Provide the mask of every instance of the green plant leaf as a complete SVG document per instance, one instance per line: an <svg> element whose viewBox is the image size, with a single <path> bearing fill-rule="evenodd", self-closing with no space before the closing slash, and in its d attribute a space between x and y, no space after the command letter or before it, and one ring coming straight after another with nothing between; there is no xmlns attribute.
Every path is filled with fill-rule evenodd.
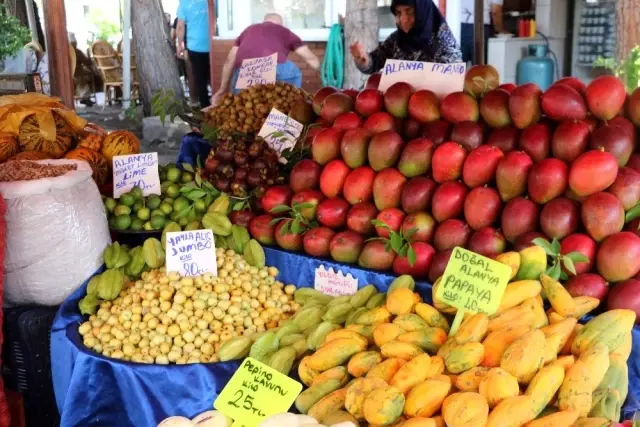
<svg viewBox="0 0 640 427"><path fill-rule="evenodd" d="M556 238L554 238L551 244L553 250L556 255L559 254L560 254L561 248L561 246L559 240Z"/></svg>
<svg viewBox="0 0 640 427"><path fill-rule="evenodd" d="M392 246L390 240L387 240L385 244L385 248L384 246L385 252L390 252L392 250Z"/></svg>
<svg viewBox="0 0 640 427"><path fill-rule="evenodd" d="M232 208L233 211L238 211L243 210L245 203L244 201L240 201L235 203L234 204Z"/></svg>
<svg viewBox="0 0 640 427"><path fill-rule="evenodd" d="M295 220L291 221L291 232L294 234L299 234L300 232L300 221L297 219L293 219Z"/></svg>
<svg viewBox="0 0 640 427"><path fill-rule="evenodd" d="M410 245L407 256L410 265L412 268L415 264L417 260L417 255L413 247L411 246Z"/></svg>
<svg viewBox="0 0 640 427"><path fill-rule="evenodd" d="M418 229L419 228L415 227L409 230L405 233L404 232L404 237L408 239L417 233Z"/></svg>
<svg viewBox="0 0 640 427"><path fill-rule="evenodd" d="M559 263L555 262L547 271L547 275L553 279L554 280L559 280L562 270Z"/></svg>
<svg viewBox="0 0 640 427"><path fill-rule="evenodd" d="M289 206L283 205L279 205L274 207L270 210L270 213L275 213L275 214L288 212L292 210L291 209Z"/></svg>
<svg viewBox="0 0 640 427"><path fill-rule="evenodd" d="M367 240L366 238L365 243L375 241L386 241L388 240L381 237L373 237L368 239Z"/></svg>
<svg viewBox="0 0 640 427"><path fill-rule="evenodd" d="M397 255L402 257L406 256L409 248L410 247L409 244L405 243L401 248Z"/></svg>
<svg viewBox="0 0 640 427"><path fill-rule="evenodd" d="M568 276L565 272L566 271L562 270L560 276L560 281L567 281L569 277Z"/></svg>
<svg viewBox="0 0 640 427"><path fill-rule="evenodd" d="M640 203L638 203L638 204L625 213L625 223L631 222L632 221L640 217Z"/></svg>
<svg viewBox="0 0 640 427"><path fill-rule="evenodd" d="M575 251L577 252L572 252L563 256L563 258L567 258L571 260L575 265L575 263L584 262L590 262L589 258L582 253Z"/></svg>
<svg viewBox="0 0 640 427"><path fill-rule="evenodd" d="M534 244L544 249L545 253L549 256L555 257L557 254L553 247L549 242L542 238L536 238L532 240Z"/></svg>
<svg viewBox="0 0 640 427"><path fill-rule="evenodd" d="M202 185L202 179L200 173L195 173L195 182L198 187L201 187Z"/></svg>
<svg viewBox="0 0 640 427"><path fill-rule="evenodd" d="M269 225L274 226L272 225L276 225L279 222L283 220L285 218L276 218L272 219L269 223Z"/></svg>
<svg viewBox="0 0 640 427"><path fill-rule="evenodd" d="M283 236L290 234L291 222L290 220L286 220L286 221L283 226L282 226L280 231L280 235Z"/></svg>
<svg viewBox="0 0 640 427"><path fill-rule="evenodd" d="M390 227L385 223L384 222L377 219L370 220L372 221L370 222L376 227L382 228L386 230L390 230Z"/></svg>
<svg viewBox="0 0 640 427"><path fill-rule="evenodd" d="M403 245L403 240L401 236L397 233L394 232L390 233L390 240L392 249L397 253L399 253Z"/></svg>
<svg viewBox="0 0 640 427"><path fill-rule="evenodd" d="M190 205L179 212L176 216L177 219L182 218L186 216L190 213L193 208L194 207Z"/></svg>
<svg viewBox="0 0 640 427"><path fill-rule="evenodd" d="M571 258L567 257L562 257L562 262L567 271L569 271L572 275L576 275L577 273L575 267L575 265Z"/></svg>
<svg viewBox="0 0 640 427"><path fill-rule="evenodd" d="M196 189L186 193L185 192L185 197L190 200L194 201L202 198L207 194L203 191L198 189Z"/></svg>
<svg viewBox="0 0 640 427"><path fill-rule="evenodd" d="M297 208L299 210L310 209L315 207L316 205L312 203L295 203L293 208Z"/></svg>
<svg viewBox="0 0 640 427"><path fill-rule="evenodd" d="M189 172L194 173L194 170L192 165L188 163L183 163L182 165L183 169Z"/></svg>

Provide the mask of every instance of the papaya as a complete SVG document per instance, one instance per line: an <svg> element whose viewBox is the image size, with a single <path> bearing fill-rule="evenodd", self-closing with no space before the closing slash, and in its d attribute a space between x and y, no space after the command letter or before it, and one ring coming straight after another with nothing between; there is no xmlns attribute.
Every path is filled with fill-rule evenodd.
<svg viewBox="0 0 640 427"><path fill-rule="evenodd" d="M622 357L625 361L628 360L632 350L632 333L626 333L622 343L610 354L615 355Z"/></svg>
<svg viewBox="0 0 640 427"><path fill-rule="evenodd" d="M538 330L534 330L525 334L520 338L514 341L505 351L501 360L500 367L508 372L517 378L519 383L525 385L531 381L536 373L543 365L543 359L545 343L545 337L542 331Z"/></svg>
<svg viewBox="0 0 640 427"><path fill-rule="evenodd" d="M534 320L534 313L531 307L521 305L491 316L489 321L488 332L491 332L509 327L525 326L530 327Z"/></svg>
<svg viewBox="0 0 640 427"><path fill-rule="evenodd" d="M421 301L420 297L409 288L399 288L387 294L386 307L391 314L398 316L412 313L416 304Z"/></svg>
<svg viewBox="0 0 640 427"><path fill-rule="evenodd" d="M475 342L469 342L455 347L444 357L446 369L451 373L457 374L471 369L479 365L483 359L484 355L484 347L481 343Z"/></svg>
<svg viewBox="0 0 640 427"><path fill-rule="evenodd" d="M550 365L554 365L562 367L565 371L566 372L575 362L575 357L572 355L565 355L567 356L562 356L557 359L551 363L550 364Z"/></svg>
<svg viewBox="0 0 640 427"><path fill-rule="evenodd" d="M528 308L533 312L533 317L531 325L531 329L537 329L545 327L549 325L549 321L546 313L544 309L544 304L541 297L540 296L532 298L526 300L521 304L523 307Z"/></svg>
<svg viewBox="0 0 640 427"><path fill-rule="evenodd" d="M459 391L466 392L477 392L479 389L479 385L489 372L491 368L481 367L476 367L458 375L454 383L456 387Z"/></svg>
<svg viewBox="0 0 640 427"><path fill-rule="evenodd" d="M346 411L342 410L337 410L317 420L322 423L326 425L331 426L342 423L352 423L354 427L359 427L359 423L358 420Z"/></svg>
<svg viewBox="0 0 640 427"><path fill-rule="evenodd" d="M437 355L430 358L430 364L426 376L427 379L430 379L442 374L445 370L445 366L444 359Z"/></svg>
<svg viewBox="0 0 640 427"><path fill-rule="evenodd" d="M350 339L354 340L358 342L366 348L369 342L367 338L358 333L348 329L337 329L339 330L334 330L327 334L323 343L320 348L326 345L332 341L339 339Z"/></svg>
<svg viewBox="0 0 640 427"><path fill-rule="evenodd" d="M397 341L409 343L416 345L429 354L436 354L441 347L447 340L447 334L445 330L434 327L427 327L429 328L403 333L396 337Z"/></svg>
<svg viewBox="0 0 640 427"><path fill-rule="evenodd" d="M385 358L399 358L408 361L419 355L424 354L424 352L421 348L414 344L407 343L394 340L383 345L380 350L382 354Z"/></svg>
<svg viewBox="0 0 640 427"><path fill-rule="evenodd" d="M463 321L455 335L455 340L457 344L465 344L469 342L480 342L485 338L488 329L489 319L485 313L477 313Z"/></svg>
<svg viewBox="0 0 640 427"><path fill-rule="evenodd" d="M442 416L437 416L430 418L435 421L436 425L436 427L446 427L446 424Z"/></svg>
<svg viewBox="0 0 640 427"><path fill-rule="evenodd" d="M345 401L347 390L347 388L341 388L329 394L322 398L311 407L306 414L318 420L321 420L331 414L344 408Z"/></svg>
<svg viewBox="0 0 640 427"><path fill-rule="evenodd" d="M496 367L500 366L501 359L508 346L531 330L530 325L522 326L508 327L493 331L487 336L483 342L485 349L485 354L481 365L487 367Z"/></svg>
<svg viewBox="0 0 640 427"><path fill-rule="evenodd" d="M573 315L576 319L580 319L594 310L600 305L600 300L596 298L585 296L580 296L573 298L575 306L575 311Z"/></svg>
<svg viewBox="0 0 640 427"><path fill-rule="evenodd" d="M574 329L567 342L560 352L561 355L571 355L572 353L573 340L574 340L578 333L584 326L583 324L578 323L574 328Z"/></svg>
<svg viewBox="0 0 640 427"><path fill-rule="evenodd" d="M489 411L488 404L480 394L471 392L464 392L460 393L455 393L447 397L442 404L442 415L447 426L456 427L470 427L483 426L487 423Z"/></svg>
<svg viewBox="0 0 640 427"><path fill-rule="evenodd" d="M562 316L551 309L547 311L547 315L549 324L554 324L559 322L565 319L566 318Z"/></svg>
<svg viewBox="0 0 640 427"><path fill-rule="evenodd" d="M363 313L356 319L355 323L362 325L372 325L382 323L388 323L391 319L391 314L385 306L380 306L369 310Z"/></svg>
<svg viewBox="0 0 640 427"><path fill-rule="evenodd" d="M295 400L295 405L300 413L305 414L318 402L324 397L337 390L340 388L340 382L337 380L328 380L326 382L310 387L302 392Z"/></svg>
<svg viewBox="0 0 640 427"><path fill-rule="evenodd" d="M366 349L367 345L356 339L350 338L338 338L327 343L310 356L307 362L309 368L319 371L324 371L343 364L347 362L353 355Z"/></svg>
<svg viewBox="0 0 640 427"><path fill-rule="evenodd" d="M478 388L479 393L485 398L490 408L493 408L499 404L502 400L517 396L519 395L520 391L519 385L517 379L512 375L500 368L491 368L487 374L480 381Z"/></svg>
<svg viewBox="0 0 640 427"><path fill-rule="evenodd" d="M554 311L564 317L572 316L575 313L576 307L575 303L572 297L562 284L545 274L541 274L540 279L544 293L544 294L549 301Z"/></svg>
<svg viewBox="0 0 640 427"><path fill-rule="evenodd" d="M455 337L449 337L445 342L440 348L436 354L444 359L446 359L446 357L452 349L458 346L457 341L456 343Z"/></svg>
<svg viewBox="0 0 640 427"><path fill-rule="evenodd" d="M579 360L585 364L590 372L591 373L590 380L591 391L594 391L602 381L609 367L610 361L607 347L603 344L596 344L580 355Z"/></svg>
<svg viewBox="0 0 640 427"><path fill-rule="evenodd" d="M571 427L610 427L611 421L605 418L597 417L599 418L590 418L584 417L578 419Z"/></svg>
<svg viewBox="0 0 640 427"><path fill-rule="evenodd" d="M510 267L511 268L511 272L509 280L512 280L517 274L519 270L521 262L521 258L519 252L507 252L496 256L495 260Z"/></svg>
<svg viewBox="0 0 640 427"><path fill-rule="evenodd" d="M614 351L623 343L626 338L625 334L630 333L635 323L636 316L634 311L623 309L618 309L605 312L592 319L577 333L572 345L572 353L577 356L585 351L596 343L601 343L607 346L610 352Z"/></svg>
<svg viewBox="0 0 640 427"><path fill-rule="evenodd" d="M331 379L340 380L340 386L342 387L346 385L350 378L346 367L342 366L337 366L316 375L311 385L316 385Z"/></svg>
<svg viewBox="0 0 640 427"><path fill-rule="evenodd" d="M380 348L385 344L396 339L400 335L407 331L399 325L391 323L383 323L375 326L373 333L373 340L376 346Z"/></svg>
<svg viewBox="0 0 640 427"><path fill-rule="evenodd" d="M609 367L604 377L595 391L606 389L615 389L619 394L622 402L626 401L629 385L629 374L627 362L623 357L615 354L611 354L610 357Z"/></svg>
<svg viewBox="0 0 640 427"><path fill-rule="evenodd" d="M356 378L347 388L344 404L346 410L355 418L360 421L364 420L363 404L369 393L378 388L385 388L388 384L384 381L378 378Z"/></svg>
<svg viewBox="0 0 640 427"><path fill-rule="evenodd" d="M616 422L620 420L622 402L619 393L614 389L603 389L594 392L593 397L592 408L588 415L595 418L600 417L605 418L613 422Z"/></svg>
<svg viewBox="0 0 640 427"><path fill-rule="evenodd" d="M438 426L437 422L433 419L431 418L417 417L416 418L412 418L406 421L402 424L402 427L438 427Z"/></svg>
<svg viewBox="0 0 640 427"><path fill-rule="evenodd" d="M404 410L404 414L409 418L418 417L423 417L427 418L432 416L437 413L440 409L444 400L449 394L452 388L451 382L447 382L431 379L422 382L414 386L409 392L406 399Z"/></svg>
<svg viewBox="0 0 640 427"><path fill-rule="evenodd" d="M526 424L525 427L569 427L573 425L577 420L579 415L577 411L560 411L537 419Z"/></svg>
<svg viewBox="0 0 640 427"><path fill-rule="evenodd" d="M380 353L376 351L363 351L352 356L348 363L347 367L348 373L354 377L361 377L366 375L369 370L382 361L382 357Z"/></svg>
<svg viewBox="0 0 640 427"><path fill-rule="evenodd" d="M454 314L458 311L456 308L451 306L437 298L437 292L439 287L441 283L441 278L438 278L432 287L432 298L433 304L436 309L442 313L449 314Z"/></svg>
<svg viewBox="0 0 640 427"><path fill-rule="evenodd" d="M541 369L534 377L527 389L525 394L532 397L533 401L533 407L535 412L535 416L538 416L544 408L548 406L564 381L565 371L562 366L554 365L550 365Z"/></svg>
<svg viewBox="0 0 640 427"><path fill-rule="evenodd" d="M410 314L399 315L393 320L393 324L397 325L404 329L407 332L419 330L427 328L429 326L419 315L408 313Z"/></svg>
<svg viewBox="0 0 640 427"><path fill-rule="evenodd" d="M387 425L392 424L398 420L402 415L405 404L405 397L403 393L395 387L390 386L375 389L367 395L364 401L363 408L364 417L367 422L371 424Z"/></svg>
<svg viewBox="0 0 640 427"><path fill-rule="evenodd" d="M510 283L506 287L497 312L500 313L519 305L528 299L533 298L540 295L542 288L541 283L537 280L522 280Z"/></svg>
<svg viewBox="0 0 640 427"><path fill-rule="evenodd" d="M520 427L535 419L534 403L531 396L521 395L502 400L490 413L485 427Z"/></svg>
<svg viewBox="0 0 640 427"><path fill-rule="evenodd" d="M373 338L373 333L375 326L373 325L364 325L350 324L352 325L348 325L345 329L350 331L355 332L361 336L365 337L367 340L372 342Z"/></svg>
<svg viewBox="0 0 640 427"><path fill-rule="evenodd" d="M583 361L579 360L565 373L565 378L559 390L557 404L560 410L573 410L578 412L580 417L586 417L591 410L592 402L592 385L591 373L586 365Z"/></svg>
<svg viewBox="0 0 640 427"><path fill-rule="evenodd" d="M397 372L406 362L405 360L398 358L389 358L375 366L367 373L366 378L377 378L383 380L386 384L390 383L393 377Z"/></svg>
<svg viewBox="0 0 640 427"><path fill-rule="evenodd" d="M434 307L428 304L424 303L418 303L415 307L415 313L419 316L431 327L435 328L439 328L443 330L447 333L449 333L450 327L449 323L445 317Z"/></svg>
<svg viewBox="0 0 640 427"><path fill-rule="evenodd" d="M300 360L298 367L298 375L303 384L308 387L312 385L315 379L320 373L320 372L312 369L308 367L307 363L309 359L309 355Z"/></svg>
<svg viewBox="0 0 640 427"><path fill-rule="evenodd" d="M541 274L545 272L547 268L547 255L543 248L536 245L526 248L519 252L520 258L520 266L517 274L515 278L517 280L538 280Z"/></svg>
<svg viewBox="0 0 640 427"><path fill-rule="evenodd" d="M393 377L390 384L402 391L405 396L408 394L409 390L419 383L426 380L426 376L429 372L428 369L430 365L430 356L427 354L423 354L414 358L402 366L400 368Z"/></svg>
<svg viewBox="0 0 640 427"><path fill-rule="evenodd" d="M545 343L544 362L548 363L557 358L558 355L569 339L577 323L577 319L570 317L559 322L541 329L544 334L546 339Z"/></svg>

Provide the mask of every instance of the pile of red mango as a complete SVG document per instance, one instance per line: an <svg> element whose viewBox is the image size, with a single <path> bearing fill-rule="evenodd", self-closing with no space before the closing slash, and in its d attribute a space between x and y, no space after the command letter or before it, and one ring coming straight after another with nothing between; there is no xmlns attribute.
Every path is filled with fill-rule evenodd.
<svg viewBox="0 0 640 427"><path fill-rule="evenodd" d="M251 234L262 243L367 268L435 281L443 272L453 248L459 246L489 257L531 246L536 238L559 241L562 254L581 252L589 261L575 263L575 275L568 273L571 293L604 298L610 288L609 307L640 309L640 280L640 234L638 227L640 192L640 162L636 127L640 125L640 89L628 96L621 81L613 76L601 76L587 85L574 78L561 79L544 93L534 84L499 86L497 73L491 66L477 66L468 71L464 91L449 94L441 100L429 90L417 91L407 83L396 83L383 94L377 90L377 81L370 81L361 93L323 88L313 97L313 109L319 114L321 126L312 129L311 158L298 162L292 169L289 186L278 186L268 189L261 202L266 214L254 218L249 226Z"/></svg>

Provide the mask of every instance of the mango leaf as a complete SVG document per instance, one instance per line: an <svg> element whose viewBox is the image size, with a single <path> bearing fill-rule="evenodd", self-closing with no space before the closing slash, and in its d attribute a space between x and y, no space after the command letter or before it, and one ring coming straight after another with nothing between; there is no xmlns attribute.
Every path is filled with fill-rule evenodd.
<svg viewBox="0 0 640 427"><path fill-rule="evenodd" d="M182 218L186 216L190 213L193 208L193 206L188 206L182 210L176 215L176 219Z"/></svg>
<svg viewBox="0 0 640 427"><path fill-rule="evenodd" d="M243 201L239 201L234 204L232 210L235 211L239 211L243 209L245 204L245 202Z"/></svg>
<svg viewBox="0 0 640 427"><path fill-rule="evenodd" d="M182 163L182 166L183 170L193 173L194 173L194 170L192 165L188 163Z"/></svg>
<svg viewBox="0 0 640 427"><path fill-rule="evenodd" d="M638 203L638 204L629 210L625 215L625 223L626 223L630 222L640 217L640 203Z"/></svg>
<svg viewBox="0 0 640 427"><path fill-rule="evenodd" d="M384 229L386 230L390 230L390 227L385 223L384 222L377 219L375 219L371 220L371 222L375 227L379 227Z"/></svg>
<svg viewBox="0 0 640 427"><path fill-rule="evenodd" d="M409 245L409 249L407 255L408 260L411 267L413 267L415 264L417 260L417 255L413 247Z"/></svg>
<svg viewBox="0 0 640 427"><path fill-rule="evenodd" d="M567 258L571 260L575 265L575 263L584 262L590 262L589 258L582 253L575 251L577 252L572 252L563 256L563 258Z"/></svg>
<svg viewBox="0 0 640 427"><path fill-rule="evenodd" d="M366 243L374 241L387 241L387 239L380 237L371 237L373 238L366 239L365 242Z"/></svg>
<svg viewBox="0 0 640 427"><path fill-rule="evenodd" d="M291 234L290 231L291 221L286 221L282 227L280 231L280 235L283 236L287 236L285 235Z"/></svg>
<svg viewBox="0 0 640 427"><path fill-rule="evenodd" d="M200 173L196 173L195 176L195 181L196 185L200 187L202 184L202 179Z"/></svg>
<svg viewBox="0 0 640 427"><path fill-rule="evenodd" d="M552 264L554 265L548 269L546 274L554 280L559 280L562 270L559 263L555 262L557 263Z"/></svg>
<svg viewBox="0 0 640 427"><path fill-rule="evenodd" d="M188 193L184 194L186 198L193 201L198 200L204 197L206 194L204 191L200 190L193 190Z"/></svg>
<svg viewBox="0 0 640 427"><path fill-rule="evenodd" d="M575 265L571 258L567 257L563 257L562 261L564 266L572 275L576 275L577 273L575 267Z"/></svg>
<svg viewBox="0 0 640 427"><path fill-rule="evenodd" d="M565 272L564 270L562 271L561 272L560 277L560 281L567 281L569 277L568 276Z"/></svg>
<svg viewBox="0 0 640 427"><path fill-rule="evenodd" d="M272 219L269 223L269 225L274 226L272 225L276 225L279 222L285 219L283 218L276 218Z"/></svg>
<svg viewBox="0 0 640 427"><path fill-rule="evenodd" d="M297 210L309 209L313 208L316 206L312 203L299 203L301 204L295 203L293 207L299 209Z"/></svg>
<svg viewBox="0 0 640 427"><path fill-rule="evenodd" d="M405 243L401 248L399 252L397 254L402 257L407 256L408 248L409 250L409 245Z"/></svg>
<svg viewBox="0 0 640 427"><path fill-rule="evenodd" d="M536 238L532 240L532 243L544 249L545 253L550 256L554 257L558 254L554 249L552 245L549 242L542 238Z"/></svg>
<svg viewBox="0 0 640 427"><path fill-rule="evenodd" d="M404 233L404 237L408 239L414 235L415 235L419 228L415 227Z"/></svg>
<svg viewBox="0 0 640 427"><path fill-rule="evenodd" d="M390 240L392 249L398 254L401 250L403 244L403 240L401 236L397 233L393 232L390 235Z"/></svg>
<svg viewBox="0 0 640 427"><path fill-rule="evenodd" d="M292 209L288 206L284 205L280 205L273 207L270 211L270 213L282 213L290 211Z"/></svg>
<svg viewBox="0 0 640 427"><path fill-rule="evenodd" d="M392 250L391 241L389 240L387 240L385 244L385 246L384 248L386 252L390 252Z"/></svg>
<svg viewBox="0 0 640 427"><path fill-rule="evenodd" d="M560 254L561 248L561 246L559 240L556 238L554 238L551 244L555 254Z"/></svg>
<svg viewBox="0 0 640 427"><path fill-rule="evenodd" d="M295 220L291 221L291 232L294 234L299 234L300 230L300 221L297 219L293 219Z"/></svg>

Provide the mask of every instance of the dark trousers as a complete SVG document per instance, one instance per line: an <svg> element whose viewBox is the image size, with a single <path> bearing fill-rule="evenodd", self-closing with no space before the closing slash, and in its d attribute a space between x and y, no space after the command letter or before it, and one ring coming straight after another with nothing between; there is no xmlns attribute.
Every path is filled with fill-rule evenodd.
<svg viewBox="0 0 640 427"><path fill-rule="evenodd" d="M210 70L209 53L196 52L189 50L188 53L192 69L193 77L198 98L201 108L205 108L210 106L210 100L208 88L210 77Z"/></svg>
<svg viewBox="0 0 640 427"><path fill-rule="evenodd" d="M474 24L461 23L461 48L464 62L469 62L473 61L474 39ZM486 63L488 55L488 39L493 35L493 29L491 25L484 24L484 41L485 63Z"/></svg>

